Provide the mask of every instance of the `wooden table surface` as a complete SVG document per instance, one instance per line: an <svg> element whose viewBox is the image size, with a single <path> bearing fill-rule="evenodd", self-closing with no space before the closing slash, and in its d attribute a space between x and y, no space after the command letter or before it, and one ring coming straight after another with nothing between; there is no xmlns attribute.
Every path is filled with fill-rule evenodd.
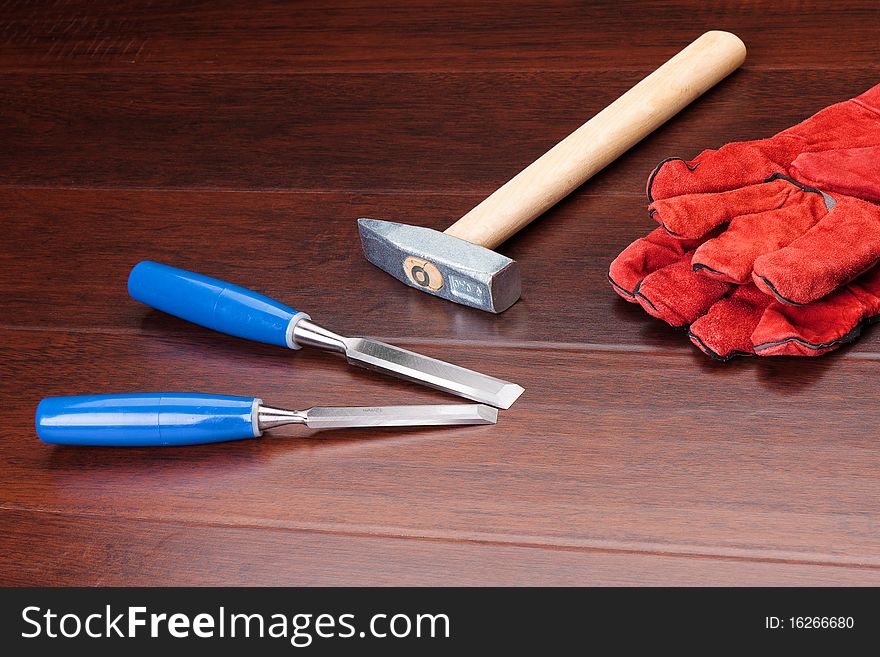
<svg viewBox="0 0 880 657"><path fill-rule="evenodd" d="M0 2L0 394L3 406L0 442L0 583L13 585L336 584L880 584L880 403L880 330L870 330L853 346L821 359L743 359L720 365L695 350L684 337L614 296L605 280L608 263L631 240L653 227L645 212L644 179L662 158L771 134L880 81L880 9L876 2L696 2L435 2L122 1ZM494 427L407 430L279 431L266 440L175 449L52 448L36 440L34 408L42 396L145 390L192 390L256 396L287 406L455 402L452 397L350 367L328 353L287 351L223 336L153 311L127 297L126 274L141 259L153 259L231 280L288 302L338 332L375 337L520 383L527 391ZM522 263L524 292L521 301L500 317L461 307L407 289L363 260L354 219L382 217L441 229L708 28L734 31L750 48L745 66L499 250Z"/></svg>

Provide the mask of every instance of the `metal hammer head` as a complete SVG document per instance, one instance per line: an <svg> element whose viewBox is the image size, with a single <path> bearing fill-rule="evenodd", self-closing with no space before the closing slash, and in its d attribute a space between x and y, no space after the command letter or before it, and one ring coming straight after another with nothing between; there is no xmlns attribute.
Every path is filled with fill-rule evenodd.
<svg viewBox="0 0 880 657"><path fill-rule="evenodd" d="M516 262L491 250L432 229L373 219L359 218L358 225L364 252L369 261L409 286L445 299L493 313L500 313L512 305L521 295L521 284L519 268Z"/></svg>

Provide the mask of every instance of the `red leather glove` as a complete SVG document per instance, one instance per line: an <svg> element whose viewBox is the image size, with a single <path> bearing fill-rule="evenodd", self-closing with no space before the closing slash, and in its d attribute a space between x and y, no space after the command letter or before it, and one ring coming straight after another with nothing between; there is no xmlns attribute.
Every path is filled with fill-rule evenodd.
<svg viewBox="0 0 880 657"><path fill-rule="evenodd" d="M863 326L872 322L880 315L880 268L875 268L824 298L802 306L794 306L777 302L751 284L737 287L731 294L712 306L709 311L690 326L689 335L692 342L709 355L724 361L738 354L809 356L821 355L857 338L860 334Z"/></svg>
<svg viewBox="0 0 880 657"><path fill-rule="evenodd" d="M826 108L808 120L767 140L729 144L716 151L705 151L690 163L674 158L662 162L648 180L649 211L663 227L629 246L612 264L609 277L616 291L627 300L641 303L647 312L677 326L691 324L691 339L705 351L723 359L739 353L818 355L857 335L859 324L880 311L878 276L869 274L848 285L880 260L880 207L862 199L880 199L880 108L880 85L854 99ZM783 304L810 304L797 312ZM859 199L842 192L859 193ZM811 186L821 183L823 191Z"/></svg>
<svg viewBox="0 0 880 657"><path fill-rule="evenodd" d="M765 183L752 185L720 193L681 195L652 203L649 211L671 236L684 239L700 239L723 224L728 224L725 231L701 244L692 256L693 267L705 275L725 282L743 284L752 281L761 289L784 303L805 304L824 296L873 267L880 259L880 205L837 193L827 194L782 177L776 177Z"/></svg>
<svg viewBox="0 0 880 657"><path fill-rule="evenodd" d="M691 341L709 355L721 360L727 360L739 354L817 356L857 338L863 325L880 315L880 266L875 268L824 298L801 306L781 303L763 292L755 284L736 285L715 280L692 268L692 257L700 242L674 239L661 227L646 237L633 243L612 263L609 276L616 292L629 301L640 303L648 313L675 326L688 326Z"/></svg>
<svg viewBox="0 0 880 657"><path fill-rule="evenodd" d="M648 179L647 190L649 202L686 194L720 192L763 182L772 175L780 173L797 180L804 185L880 202L880 174L876 165L880 154L880 84L859 96L828 107L802 122L767 139L728 144L717 150L705 150L690 162L674 157L661 162Z"/></svg>

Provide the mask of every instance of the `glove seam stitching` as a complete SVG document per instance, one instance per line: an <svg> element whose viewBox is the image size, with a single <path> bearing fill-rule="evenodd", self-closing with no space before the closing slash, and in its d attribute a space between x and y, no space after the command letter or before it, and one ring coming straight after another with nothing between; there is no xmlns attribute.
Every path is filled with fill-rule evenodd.
<svg viewBox="0 0 880 657"><path fill-rule="evenodd" d="M880 110L877 109L868 105L856 98L857 99L852 99L854 103L858 104L861 107L865 109L879 117L880 117Z"/></svg>

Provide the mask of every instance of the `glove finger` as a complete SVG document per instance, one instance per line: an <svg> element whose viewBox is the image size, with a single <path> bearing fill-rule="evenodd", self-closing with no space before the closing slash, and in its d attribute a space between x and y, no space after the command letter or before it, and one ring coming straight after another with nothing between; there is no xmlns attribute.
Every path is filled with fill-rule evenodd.
<svg viewBox="0 0 880 657"><path fill-rule="evenodd" d="M846 287L838 290L826 297L803 306L794 306L774 302L770 304L750 338L758 355L816 356L821 355L857 338L860 334L862 325L880 315L880 268L875 268Z"/></svg>
<svg viewBox="0 0 880 657"><path fill-rule="evenodd" d="M788 245L812 228L828 211L823 196L819 193L800 192L791 202L778 209L736 217L730 223L727 229L718 237L708 240L697 248L692 260L694 269L705 275L731 283L743 284L752 282L752 270L757 257L774 252Z"/></svg>
<svg viewBox="0 0 880 657"><path fill-rule="evenodd" d="M752 284L747 284L736 288L730 295L718 301L701 317L692 323L689 330L689 337L694 344L708 355L720 360L728 360L736 355L750 355L755 353L751 337L766 308L773 300Z"/></svg>
<svg viewBox="0 0 880 657"><path fill-rule="evenodd" d="M669 158L661 162L649 176L646 191L649 202L687 194L718 193L749 185L761 183L774 173L784 169L781 163L774 162L763 153L759 142L739 142L728 144L717 150L705 150L692 161L686 161L680 158Z"/></svg>
<svg viewBox="0 0 880 657"><path fill-rule="evenodd" d="M656 201L649 206L649 214L671 234L682 239L697 239L704 236L713 229L742 215L761 213L789 206L812 202L809 197L821 197L820 193L805 190L786 178L774 178L773 180L720 193L692 194Z"/></svg>
<svg viewBox="0 0 880 657"><path fill-rule="evenodd" d="M854 279L874 266L880 259L880 207L864 201L847 197L838 197L834 207L813 227L786 247L756 258L753 270L753 281L765 292L773 295L781 302L791 304L806 304L823 297Z"/></svg>
<svg viewBox="0 0 880 657"><path fill-rule="evenodd" d="M620 296L629 301L636 302L635 295L645 277L658 270L682 259L688 251L692 250L702 241L677 240L661 228L657 228L645 237L635 241L620 253L610 265L608 277L613 288Z"/></svg>
<svg viewBox="0 0 880 657"><path fill-rule="evenodd" d="M857 97L825 108L808 119L768 139L728 144L717 150L705 151L688 163L676 157L660 163L649 178L647 188L649 201L665 199L684 194L720 192L760 182L776 172L792 173L791 165L798 155L810 151L828 151L834 149L859 149L876 146L880 141L880 84ZM828 190L846 193L848 181L839 173L828 180ZM870 171L875 160L870 153L861 153L866 157L862 171ZM819 179L810 177L815 186L825 189ZM800 166L808 168L808 159L800 161ZM844 182L840 189L836 182Z"/></svg>
<svg viewBox="0 0 880 657"><path fill-rule="evenodd" d="M703 315L720 299L730 292L732 285L703 276L693 271L691 261L692 251L679 260L655 271L645 277L634 294L635 300L644 308L647 313L674 326L685 326Z"/></svg>
<svg viewBox="0 0 880 657"><path fill-rule="evenodd" d="M818 152L809 152L799 155L791 165L792 173L801 181L824 190L837 192L865 200L880 201L880 169L877 165L880 160L880 147L870 145L869 147L842 149Z"/></svg>

